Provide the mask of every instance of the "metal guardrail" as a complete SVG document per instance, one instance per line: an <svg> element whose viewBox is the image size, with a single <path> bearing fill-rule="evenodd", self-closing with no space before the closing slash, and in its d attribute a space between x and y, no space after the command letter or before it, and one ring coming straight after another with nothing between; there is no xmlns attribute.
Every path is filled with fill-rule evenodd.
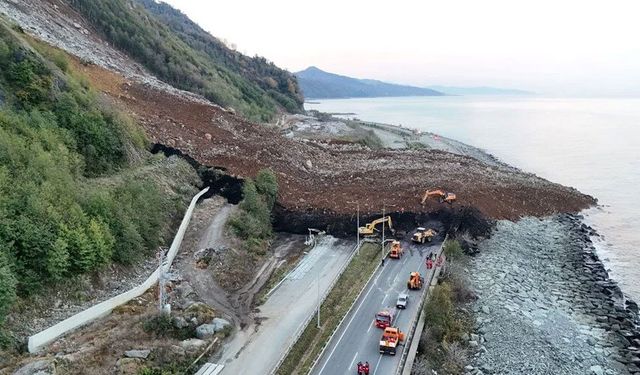
<svg viewBox="0 0 640 375"><path fill-rule="evenodd" d="M304 332L311 321L316 318L316 314L311 314L305 321L298 329L294 335L294 339L285 351L276 364L269 373L270 375L274 375L279 368L282 364L292 348L296 344L303 332ZM358 251L358 247L362 245L363 241L359 244L356 244L353 249L352 253L346 262L345 262L340 271L332 281L329 287L320 300L319 304L322 305L334 287L337 282L344 271L348 266ZM315 242L314 245L315 248Z"/></svg>
<svg viewBox="0 0 640 375"><path fill-rule="evenodd" d="M405 343L402 355L400 361L399 365L396 370L395 374L398 375L403 372L409 350L410 345L415 335L415 331L418 324L422 309L424 308L424 304L427 299L429 293L430 287L436 274L436 268L430 275L429 281L426 285L425 291L423 292L420 304L418 311L411 324L408 333L409 335ZM438 257L442 255L445 244L448 238L448 233L444 239L437 254ZM444 262L442 264L447 261L445 256Z"/></svg>

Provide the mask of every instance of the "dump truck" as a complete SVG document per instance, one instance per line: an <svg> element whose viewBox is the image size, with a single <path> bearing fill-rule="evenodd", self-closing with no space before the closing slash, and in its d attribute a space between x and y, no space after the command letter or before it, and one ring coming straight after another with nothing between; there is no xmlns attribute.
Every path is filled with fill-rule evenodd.
<svg viewBox="0 0 640 375"><path fill-rule="evenodd" d="M394 240L393 239L390 250L389 255L390 258L399 259L403 254L403 249L401 246L400 241Z"/></svg>
<svg viewBox="0 0 640 375"><path fill-rule="evenodd" d="M393 235L394 231L392 221L390 216L385 216L375 220L370 223L365 224L365 226L358 229L360 235L367 236L374 236L378 234L381 230L376 228L377 225L382 224L382 229L386 223L389 230Z"/></svg>
<svg viewBox="0 0 640 375"><path fill-rule="evenodd" d="M431 190L426 190L421 200L421 204L424 205L428 198L433 197L439 199L440 203L445 202L451 204L457 199L456 194L451 192L447 192L441 189L435 189Z"/></svg>
<svg viewBox="0 0 640 375"><path fill-rule="evenodd" d="M410 275L409 279L407 283L407 288L410 290L419 290L422 288L424 281L425 280L421 277L419 272L411 272Z"/></svg>
<svg viewBox="0 0 640 375"><path fill-rule="evenodd" d="M393 309L389 308L385 308L378 312L375 316L375 323L376 327L384 329L392 325L394 321L395 316L395 312Z"/></svg>
<svg viewBox="0 0 640 375"><path fill-rule="evenodd" d="M395 355L398 345L405 340L405 334L399 330L399 328L390 326L385 328L381 337L379 345L379 352L382 354L386 354Z"/></svg>
<svg viewBox="0 0 640 375"><path fill-rule="evenodd" d="M427 229L423 227L418 227L412 237L412 241L418 243L424 244L426 242L430 242L437 234L437 232L431 228Z"/></svg>

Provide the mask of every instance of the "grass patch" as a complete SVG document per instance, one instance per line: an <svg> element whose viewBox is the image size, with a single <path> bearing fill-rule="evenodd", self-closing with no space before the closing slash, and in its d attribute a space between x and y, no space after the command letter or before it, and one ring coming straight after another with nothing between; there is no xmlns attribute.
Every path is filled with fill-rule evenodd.
<svg viewBox="0 0 640 375"><path fill-rule="evenodd" d="M379 265L380 246L374 244L364 243L360 250L360 254L355 256L342 274L321 307L321 327L317 329L316 320L311 321L278 369L276 374L282 374L307 373L324 345L345 315L360 291L368 280L371 275Z"/></svg>
<svg viewBox="0 0 640 375"><path fill-rule="evenodd" d="M457 240L448 240L444 243L443 250L446 257L449 261L455 261L459 260L464 256L464 252L460 244Z"/></svg>

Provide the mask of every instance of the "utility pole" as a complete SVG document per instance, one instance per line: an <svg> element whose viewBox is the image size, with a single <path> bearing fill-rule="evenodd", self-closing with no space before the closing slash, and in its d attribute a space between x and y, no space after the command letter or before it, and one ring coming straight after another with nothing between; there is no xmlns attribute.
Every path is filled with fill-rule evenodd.
<svg viewBox="0 0 640 375"><path fill-rule="evenodd" d="M357 205L357 253L359 256L360 243L359 226L359 202Z"/></svg>
<svg viewBox="0 0 640 375"><path fill-rule="evenodd" d="M160 248L159 253L159 268L160 272L159 274L158 293L159 312L163 314L165 302L165 290L166 278L163 265L165 250L162 248Z"/></svg>
<svg viewBox="0 0 640 375"><path fill-rule="evenodd" d="M320 328L320 268L316 263L317 269L316 275L317 281L317 328ZM312 236L313 245L311 252L315 248L317 243L316 240L316 236ZM310 238L312 235L312 233L311 229L309 229Z"/></svg>
<svg viewBox="0 0 640 375"><path fill-rule="evenodd" d="M384 263L384 259L385 241L385 206L383 201L383 213L382 238L382 242L381 261L381 265L385 264Z"/></svg>

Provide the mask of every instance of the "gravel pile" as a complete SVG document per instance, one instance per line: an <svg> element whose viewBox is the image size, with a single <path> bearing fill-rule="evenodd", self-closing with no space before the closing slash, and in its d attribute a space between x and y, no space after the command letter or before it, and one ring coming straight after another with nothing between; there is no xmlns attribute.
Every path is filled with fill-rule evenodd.
<svg viewBox="0 0 640 375"><path fill-rule="evenodd" d="M596 234L575 216L563 215L548 219L525 218L517 222L500 221L494 236L480 244L480 254L473 260L469 278L479 298L473 305L479 337L471 346L476 346L477 353L466 371L470 374L619 374L640 373L636 364L640 362L640 335L637 329L637 305L625 297L615 283L609 279L606 271L595 254L589 237Z"/></svg>

